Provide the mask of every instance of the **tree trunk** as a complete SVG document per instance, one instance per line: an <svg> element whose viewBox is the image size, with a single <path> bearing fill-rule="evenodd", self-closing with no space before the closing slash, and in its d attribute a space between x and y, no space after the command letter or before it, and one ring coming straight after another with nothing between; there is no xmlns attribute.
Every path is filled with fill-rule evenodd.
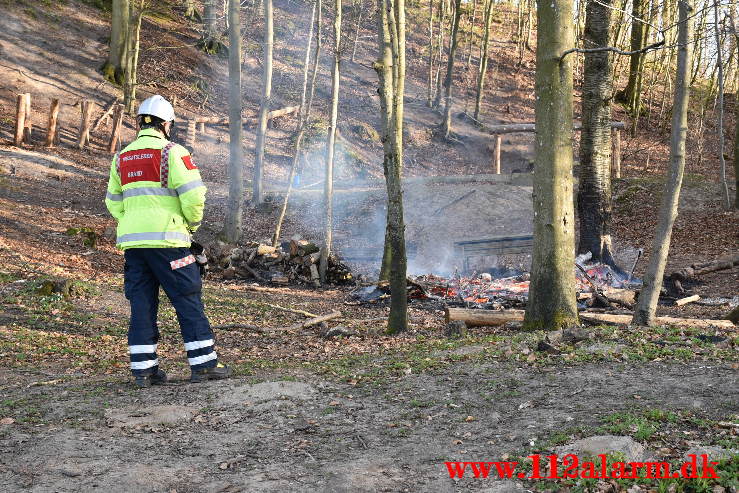
<svg viewBox="0 0 739 493"><path fill-rule="evenodd" d="M572 122L573 118L572 99L573 90L571 57L561 58L561 53L574 47L572 3L565 0L554 0L550 2L537 2L537 24L538 28L535 90L536 96L536 154L533 193L534 225L534 242L529 297L524 324L530 328L556 329L577 323L578 319L575 295L574 262L574 223L572 171L573 161L572 138Z"/></svg>
<svg viewBox="0 0 739 493"><path fill-rule="evenodd" d="M689 93L690 70L692 53L692 21L689 17L693 10L690 4L683 0L679 0L678 49L678 59L676 75L670 148L670 166L663 196L658 225L656 230L649 264L643 280L643 285L634 314L633 323L639 325L653 325L658 298L662 287L664 271L670 244L672 229L676 216L685 163L685 155Z"/></svg>
<svg viewBox="0 0 739 493"><path fill-rule="evenodd" d="M107 60L103 66L102 71L106 79L115 84L122 85L124 81L127 57L127 43L126 43L129 21L129 0L113 0L112 5L111 33L110 40L110 51Z"/></svg>
<svg viewBox="0 0 739 493"><path fill-rule="evenodd" d="M438 36L437 45L438 43L438 61L436 73L436 92L433 104L433 108L439 108L442 96L442 86L441 71L443 66L442 61L445 48L445 40L444 36L445 30L446 15L448 8L448 2L451 0L439 0L439 9L440 13L439 17Z"/></svg>
<svg viewBox="0 0 739 493"><path fill-rule="evenodd" d="M584 78L582 96L582 128L580 146L580 174L577 205L580 225L579 234L578 253L592 252L593 261L602 262L615 266L611 251L610 223L612 210L611 195L611 113L610 100L612 93L612 61L610 52L591 52L584 55ZM602 2L588 2L586 9L586 17L584 35L584 49L609 46L609 36L611 16L611 0L602 0Z"/></svg>
<svg viewBox="0 0 739 493"><path fill-rule="evenodd" d="M196 46L200 49L209 54L216 54L221 52L225 47L218 31L217 18L219 9L216 4L216 0L204 0L203 26L204 30L202 36ZM195 16L197 19L197 11L195 11Z"/></svg>
<svg viewBox="0 0 739 493"><path fill-rule="evenodd" d="M314 60L312 68L310 87L306 112L305 111L306 116L305 120L307 125L309 122L309 117L312 107L315 93L318 65L320 61L320 58L322 43L321 29L322 25L322 0L316 0L317 9L316 28L316 45L314 55Z"/></svg>
<svg viewBox="0 0 739 493"><path fill-rule="evenodd" d="M391 303L387 329L388 333L393 334L406 331L408 327L407 312L407 264L402 186L404 105L404 93L406 66L405 50L406 46L405 23L405 0L394 0L396 43L396 51L394 55L396 69L395 78L394 102L395 106L394 115L395 120L393 141L395 158L393 165L390 169L392 178L388 184L388 202L390 233L390 239L393 252L392 259L392 272L390 280L391 294Z"/></svg>
<svg viewBox="0 0 739 493"><path fill-rule="evenodd" d="M387 333L394 334L407 330L407 302L406 279L407 264L405 248L402 189L401 183L403 155L403 145L402 136L404 108L403 104L405 69L405 9L404 0L378 0L378 32L379 58L374 67L378 74L382 125L382 137L384 153L383 163L388 197L388 207L385 250L392 252L389 256L391 266L389 275L391 294L391 302Z"/></svg>
<svg viewBox="0 0 739 493"><path fill-rule="evenodd" d="M466 70L468 70L471 62L472 56L472 49L474 42L474 30L476 18L477 0L473 0L472 14L470 22L470 31L468 37L468 50L466 60Z"/></svg>
<svg viewBox="0 0 739 493"><path fill-rule="evenodd" d="M125 109L128 114L134 114L137 84L137 69L139 53L141 25L145 6L145 0L137 0L129 4L129 23L126 38L126 51L127 57L124 86L124 103Z"/></svg>
<svg viewBox="0 0 739 493"><path fill-rule="evenodd" d="M739 84L738 82L735 100L735 118L734 153L734 162L735 184L735 198L734 205L735 209L739 209ZM739 43L737 43L737 50L739 50ZM737 70L737 75L739 78L739 70ZM738 58L738 63L739 61L739 55Z"/></svg>
<svg viewBox="0 0 739 493"><path fill-rule="evenodd" d="M356 17L356 23L355 34L352 49L351 63L355 63L356 57L356 53L359 40L360 32L361 32L363 8L361 0L357 4L358 11Z"/></svg>
<svg viewBox="0 0 739 493"><path fill-rule="evenodd" d="M429 20L428 24L429 38L428 47L429 51L428 64L427 97L427 106L432 108L433 102L433 79L434 57L434 46L433 19L434 21L433 12L434 0L429 0Z"/></svg>
<svg viewBox="0 0 739 493"><path fill-rule="evenodd" d="M243 172L242 118L241 79L241 41L240 0L229 0L229 88L229 129L230 143L229 147L230 155L228 172L229 178L229 191L228 204L224 226L224 236L227 242L236 243L241 236L244 193Z"/></svg>
<svg viewBox="0 0 739 493"><path fill-rule="evenodd" d="M444 83L445 93L445 106L443 126L443 133L447 139L451 133L452 94L452 83L454 64L458 42L458 32L461 14L461 0L455 0L454 16L450 44L450 50L447 63L447 70Z"/></svg>
<svg viewBox="0 0 739 493"><path fill-rule="evenodd" d="M204 6L203 25L205 33L205 38L213 38L217 37L217 20L215 0L204 0Z"/></svg>
<svg viewBox="0 0 739 493"><path fill-rule="evenodd" d="M485 23L483 43L481 56L479 66L476 91L476 95L474 115L475 120L479 119L482 98L484 93L484 87L488 63L489 44L491 27L490 25L492 17L493 5L493 0L487 0L485 11L484 23Z"/></svg>
<svg viewBox="0 0 739 493"><path fill-rule="evenodd" d="M532 0L527 1L527 15L526 30L524 42L524 46L527 50L532 51L531 44L531 36L533 20L532 9L533 11L532 4Z"/></svg>
<svg viewBox="0 0 739 493"><path fill-rule="evenodd" d="M334 35L334 60L332 72L332 90L331 109L327 139L324 196L325 217L324 226L324 242L320 257L319 272L321 283L325 285L328 260L332 246L333 214L333 176L334 158L338 109L340 74L341 44L342 0L335 0Z"/></svg>
<svg viewBox="0 0 739 493"><path fill-rule="evenodd" d="M268 114L270 109L271 97L274 31L273 26L273 7L272 0L264 0L265 31L264 34L264 63L262 75L262 96L259 114L257 124L257 131L255 147L255 160L253 182L253 196L252 201L255 206L261 205L263 201L263 195L262 184Z"/></svg>
<svg viewBox="0 0 739 493"><path fill-rule="evenodd" d="M641 88L645 57L645 53L636 53L630 56L630 62L628 83L623 93L621 100L626 103L627 107L634 118L637 118L641 107ZM649 13L649 0L633 0L632 15L632 26L630 51L642 50L646 46L648 35L648 26L645 22Z"/></svg>
<svg viewBox="0 0 739 493"><path fill-rule="evenodd" d="M307 92L311 44L313 36L314 24L316 13L317 4L313 3L305 56L304 62L303 79L303 85L300 106L296 128L295 145L293 151L293 157L288 178L288 185L281 209L272 239L272 247L278 246L281 229L286 213L293 184L297 170L306 123L310 117L310 108L306 107ZM317 70L317 66L318 56L313 62L313 71Z"/></svg>
<svg viewBox="0 0 739 493"><path fill-rule="evenodd" d="M717 53L716 66L717 64L718 90L717 100L718 118L717 130L719 139L719 149L721 189L726 210L731 210L731 202L726 177L726 164L724 156L724 126L723 122L724 116L724 69L721 38L720 36L719 13L719 9L718 0L714 0L714 20L715 36Z"/></svg>

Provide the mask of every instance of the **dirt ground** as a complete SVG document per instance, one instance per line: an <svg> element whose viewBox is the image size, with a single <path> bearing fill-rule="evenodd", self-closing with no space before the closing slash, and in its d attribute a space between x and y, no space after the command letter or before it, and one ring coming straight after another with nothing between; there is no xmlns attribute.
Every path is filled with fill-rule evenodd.
<svg viewBox="0 0 739 493"><path fill-rule="evenodd" d="M37 373L2 371L0 384L10 399L20 395L34 406L43 424L23 429L7 427L2 431L0 477L7 489L40 492L101 490L105 491L218 492L292 491L355 492L406 491L450 492L469 491L524 491L523 484L477 479L451 480L443 463L449 460L495 460L537 447L535 442L574 425L585 428L598 426L599 409L614 412L641 407L683 412L699 412L717 418L737 410L737 373L724 365L666 364L628 365L614 364L542 369L490 362L482 364L454 364L441 374L415 374L369 387L358 387L305 375L269 375L204 385L190 385L179 381L140 393L114 379L93 378L27 387L55 377Z"/></svg>

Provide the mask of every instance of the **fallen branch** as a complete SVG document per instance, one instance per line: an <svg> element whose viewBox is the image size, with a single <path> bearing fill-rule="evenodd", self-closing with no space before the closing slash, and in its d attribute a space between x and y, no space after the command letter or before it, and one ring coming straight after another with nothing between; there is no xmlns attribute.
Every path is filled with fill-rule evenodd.
<svg viewBox="0 0 739 493"><path fill-rule="evenodd" d="M523 321L525 312L521 310L512 310L498 311L478 309L447 308L445 310L445 322L458 321L463 321L469 326L496 326L515 321ZM669 317L657 317L654 325L668 325L680 327L692 327L701 328L716 327L735 330L736 326L729 320L701 319L693 319ZM584 312L579 312L580 320L591 322L624 325L631 325L632 314L619 314Z"/></svg>
<svg viewBox="0 0 739 493"><path fill-rule="evenodd" d="M702 275L722 270L727 270L739 265L739 253L732 256L721 258L715 261L699 264L693 264L688 267L684 268L669 275L666 280L676 292L681 293L685 291L681 284L692 278Z"/></svg>
<svg viewBox="0 0 739 493"><path fill-rule="evenodd" d="M310 327L324 322L338 318L342 316L341 312L337 311L328 314L312 318L301 323L296 324L288 328L288 330L292 330Z"/></svg>
<svg viewBox="0 0 739 493"><path fill-rule="evenodd" d="M268 303L264 303L265 305L276 309L301 315L312 318L316 318L320 316L313 313L297 309L288 308L277 305L275 305Z"/></svg>
<svg viewBox="0 0 739 493"><path fill-rule="evenodd" d="M253 277L257 280L263 282L269 282L261 276L254 270L245 263L239 265L237 269L241 269L245 270Z"/></svg>
<svg viewBox="0 0 739 493"><path fill-rule="evenodd" d="M703 319L693 319L669 317L657 317L655 320L655 326L667 325L679 327L688 327L703 328L716 327L728 329L735 329L736 327L731 321L727 320ZM632 315L620 315L601 313L580 312L579 317L583 320L622 325L630 325L632 322Z"/></svg>
<svg viewBox="0 0 739 493"><path fill-rule="evenodd" d="M92 133L96 132L98 128L101 124L103 120L112 115L116 105L118 103L119 99L117 96L105 109L103 113L95 122L93 126L91 131Z"/></svg>

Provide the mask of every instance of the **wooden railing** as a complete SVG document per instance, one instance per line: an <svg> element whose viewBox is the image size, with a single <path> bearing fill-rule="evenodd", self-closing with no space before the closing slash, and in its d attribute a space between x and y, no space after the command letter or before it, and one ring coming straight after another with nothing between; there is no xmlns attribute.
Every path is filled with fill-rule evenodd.
<svg viewBox="0 0 739 493"><path fill-rule="evenodd" d="M501 174L501 159L502 135L513 133L535 133L535 123L517 123L519 124L482 125L483 130L493 135L494 139L494 144L492 148L493 158L492 166L496 174ZM612 168L615 178L621 178L621 130L625 129L625 123L621 122L612 122L611 125L613 133L612 146ZM577 123L573 126L573 130L578 131L582 129L581 123Z"/></svg>

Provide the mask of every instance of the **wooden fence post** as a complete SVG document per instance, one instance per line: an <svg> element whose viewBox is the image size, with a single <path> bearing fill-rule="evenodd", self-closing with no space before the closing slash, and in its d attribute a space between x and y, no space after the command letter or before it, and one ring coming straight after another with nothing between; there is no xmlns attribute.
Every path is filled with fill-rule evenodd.
<svg viewBox="0 0 739 493"><path fill-rule="evenodd" d="M123 105L117 104L114 112L113 121L108 151L111 153L116 153L116 146L120 137L120 133L122 124L123 116Z"/></svg>
<svg viewBox="0 0 739 493"><path fill-rule="evenodd" d="M46 147L53 147L57 143L58 135L58 116L60 104L58 99L53 99L51 105L49 117L47 130Z"/></svg>
<svg viewBox="0 0 739 493"><path fill-rule="evenodd" d="M31 98L31 94L26 92L25 97L25 117L24 136L24 140L27 144L31 144L32 128Z"/></svg>
<svg viewBox="0 0 739 493"><path fill-rule="evenodd" d="M613 170L615 178L620 179L621 177L621 132L619 128L614 128L613 144L612 161Z"/></svg>
<svg viewBox="0 0 739 493"><path fill-rule="evenodd" d="M81 104L81 118L78 141L78 146L81 150L85 145L89 144L90 131L90 127L92 112L93 103L90 101L83 101Z"/></svg>
<svg viewBox="0 0 739 493"><path fill-rule="evenodd" d="M203 134L205 133L205 122L200 122L198 131Z"/></svg>
<svg viewBox="0 0 739 493"><path fill-rule="evenodd" d="M494 170L495 174L501 174L501 150L502 138L500 134L495 134L494 160L494 164L493 162Z"/></svg>
<svg viewBox="0 0 739 493"><path fill-rule="evenodd" d="M23 141L24 134L26 113L25 94L19 94L17 97L16 122L14 141L15 146L21 146Z"/></svg>
<svg viewBox="0 0 739 493"><path fill-rule="evenodd" d="M191 153L194 153L194 149L196 137L196 120L189 120L187 125L186 144L189 149Z"/></svg>

